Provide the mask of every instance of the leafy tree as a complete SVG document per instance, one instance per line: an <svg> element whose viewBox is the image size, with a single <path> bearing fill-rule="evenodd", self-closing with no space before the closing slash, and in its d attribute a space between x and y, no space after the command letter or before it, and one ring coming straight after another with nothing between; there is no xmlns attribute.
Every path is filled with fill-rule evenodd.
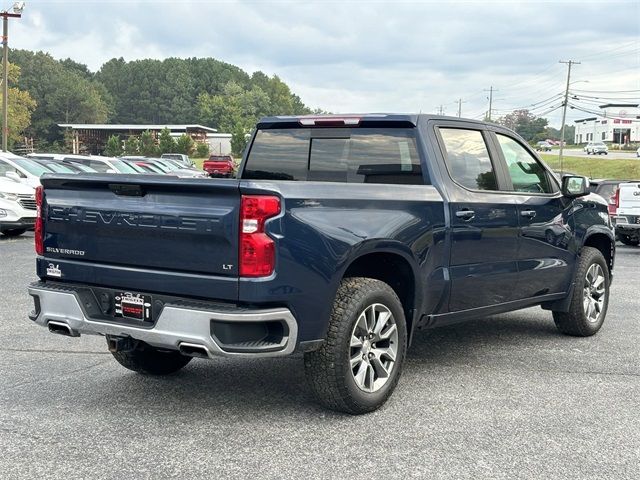
<svg viewBox="0 0 640 480"><path fill-rule="evenodd" d="M50 142L61 140L62 133L57 124L69 122L86 123L102 123L108 120L110 115L112 98L105 88L87 75L88 69L73 61L59 61L44 52L32 52L24 50L12 50L11 55L13 61L20 66L22 73L17 85L21 90L27 90L36 102L36 107L33 113L31 126L28 130L29 134Z"/></svg>
<svg viewBox="0 0 640 480"><path fill-rule="evenodd" d="M124 155L138 155L140 152L140 143L138 137L133 135L125 140L124 151Z"/></svg>
<svg viewBox="0 0 640 480"><path fill-rule="evenodd" d="M160 154L167 153L176 153L176 143L174 139L171 135L169 129L165 127L160 133L159 136L158 146Z"/></svg>
<svg viewBox="0 0 640 480"><path fill-rule="evenodd" d="M520 110L515 110L501 118L496 122L515 131L527 141L529 142L534 140L538 134L543 133L548 123L547 119L543 118L537 117L525 109Z"/></svg>
<svg viewBox="0 0 640 480"><path fill-rule="evenodd" d="M158 155L159 149L156 143L155 137L151 131L147 130L140 135L139 144L139 150L140 154L149 157L154 157Z"/></svg>
<svg viewBox="0 0 640 480"><path fill-rule="evenodd" d="M207 143L203 143L199 142L201 143L197 143L196 150L196 156L200 158L204 158L208 157L210 153L210 149L208 144Z"/></svg>
<svg viewBox="0 0 640 480"><path fill-rule="evenodd" d="M189 155L193 153L195 141L187 134L184 134L177 138L176 145L176 153L179 153Z"/></svg>
<svg viewBox="0 0 640 480"><path fill-rule="evenodd" d="M10 63L8 71L9 88L8 91L8 144L12 147L14 143L21 140L25 131L30 126L32 114L36 107L36 101L30 96L29 92L11 86L12 83L16 83L20 76L20 68ZM2 97L0 97L0 110L2 107ZM0 129L2 126L2 119L0 119ZM0 84L2 79L0 76Z"/></svg>
<svg viewBox="0 0 640 480"><path fill-rule="evenodd" d="M117 157L122 155L123 153L122 143L118 135L111 135L108 139L105 147L104 154L107 156Z"/></svg>

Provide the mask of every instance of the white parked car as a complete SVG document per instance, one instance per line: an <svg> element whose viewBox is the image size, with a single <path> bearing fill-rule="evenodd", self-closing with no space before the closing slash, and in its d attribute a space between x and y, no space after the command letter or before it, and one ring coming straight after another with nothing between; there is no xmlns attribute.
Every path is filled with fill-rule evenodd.
<svg viewBox="0 0 640 480"><path fill-rule="evenodd" d="M584 148L583 150L588 154L603 154L607 155L608 153L608 147L602 142L589 142Z"/></svg>
<svg viewBox="0 0 640 480"><path fill-rule="evenodd" d="M52 173L51 170L27 158L16 156L12 154L0 153L0 176L6 177L35 188L40 185L39 177L46 173Z"/></svg>
<svg viewBox="0 0 640 480"><path fill-rule="evenodd" d="M161 159L169 159L174 160L180 162L183 166L187 168L194 167L194 163L189 156L184 154L170 153L165 153L161 155Z"/></svg>
<svg viewBox="0 0 640 480"><path fill-rule="evenodd" d="M0 233L6 236L17 236L22 234L28 229L33 228L36 216L36 212L35 189L18 181L6 177L0 176Z"/></svg>

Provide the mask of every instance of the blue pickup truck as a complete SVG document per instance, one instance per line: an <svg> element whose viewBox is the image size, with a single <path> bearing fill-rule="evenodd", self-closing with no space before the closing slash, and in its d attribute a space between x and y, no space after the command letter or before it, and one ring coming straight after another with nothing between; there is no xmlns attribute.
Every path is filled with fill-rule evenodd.
<svg viewBox="0 0 640 480"><path fill-rule="evenodd" d="M126 175L46 175L37 193L38 213L35 228L38 282L28 286L35 305L29 318L54 333L75 337L85 334L104 335L115 360L132 371L157 375L175 373L195 357L270 357L302 353L310 388L325 407L354 414L369 412L383 404L396 387L414 331L537 305L551 312L561 333L577 336L593 335L601 328L606 314L615 253L614 233L604 200L590 193L585 177L566 176L560 181L517 134L498 125L441 116L380 114L352 116L268 117L258 123L235 179L196 179Z"/></svg>

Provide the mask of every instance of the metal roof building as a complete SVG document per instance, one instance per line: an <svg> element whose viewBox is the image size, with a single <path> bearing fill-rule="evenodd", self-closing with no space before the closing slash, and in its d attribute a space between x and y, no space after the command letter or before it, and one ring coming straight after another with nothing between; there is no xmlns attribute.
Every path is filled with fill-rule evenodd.
<svg viewBox="0 0 640 480"><path fill-rule="evenodd" d="M100 154L104 149L108 138L112 135L119 135L123 140L132 135L138 135L143 132L148 130L156 136L165 128L169 129L172 136L179 136L183 134L187 134L192 137L194 141L203 143L207 142L207 134L217 133L217 129L197 124L82 124L62 123L57 126L68 130L72 133L73 139L73 154L85 153Z"/></svg>

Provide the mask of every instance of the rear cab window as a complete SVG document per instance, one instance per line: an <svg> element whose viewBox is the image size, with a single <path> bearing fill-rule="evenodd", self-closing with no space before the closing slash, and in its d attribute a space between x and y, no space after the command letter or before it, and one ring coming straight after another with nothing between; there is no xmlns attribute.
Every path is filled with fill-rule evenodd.
<svg viewBox="0 0 640 480"><path fill-rule="evenodd" d="M351 183L400 184L425 184L420 158L417 148L414 128L376 128L358 127L356 128L298 128L264 129L258 130L248 155L242 178L299 181L317 181Z"/></svg>

